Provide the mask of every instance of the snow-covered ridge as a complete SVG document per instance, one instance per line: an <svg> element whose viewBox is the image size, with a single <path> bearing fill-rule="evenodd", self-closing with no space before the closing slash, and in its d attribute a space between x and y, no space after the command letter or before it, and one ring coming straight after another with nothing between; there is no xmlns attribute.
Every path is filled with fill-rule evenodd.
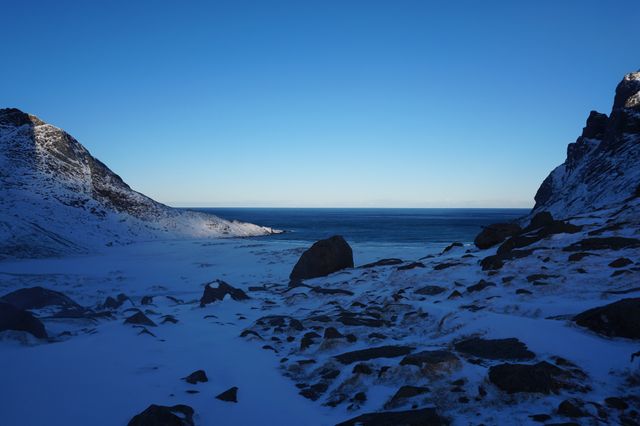
<svg viewBox="0 0 640 426"><path fill-rule="evenodd" d="M12 257L41 257L93 251L101 246L162 238L253 236L266 235L277 232L270 228L234 221L228 221L209 214L175 209L157 202L146 196L133 190L104 164L95 158L76 140L66 132L18 109L0 109L0 259Z"/></svg>
<svg viewBox="0 0 640 426"><path fill-rule="evenodd" d="M549 211L557 218L566 218L604 209L616 209L618 212L613 219L622 221L628 219L624 213L631 211L628 207L637 204L640 193L640 170L637 166L640 159L640 72L628 73L617 86L612 110L609 116L592 110L581 135L574 143L568 145L566 161L550 173L539 189L535 197L536 204L532 214L542 211Z"/></svg>

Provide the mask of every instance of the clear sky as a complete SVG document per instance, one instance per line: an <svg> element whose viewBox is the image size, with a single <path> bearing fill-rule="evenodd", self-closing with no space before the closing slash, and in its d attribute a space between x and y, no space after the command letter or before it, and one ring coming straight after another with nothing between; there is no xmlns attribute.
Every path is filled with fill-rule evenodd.
<svg viewBox="0 0 640 426"><path fill-rule="evenodd" d="M609 113L615 86L625 73L639 69L638 1L594 0L482 1L267 1L12 1L2 4L0 87L0 105L18 107L68 131L135 189L171 205L209 206L529 207L539 184L552 168L564 161L566 145L577 137L591 108Z"/></svg>

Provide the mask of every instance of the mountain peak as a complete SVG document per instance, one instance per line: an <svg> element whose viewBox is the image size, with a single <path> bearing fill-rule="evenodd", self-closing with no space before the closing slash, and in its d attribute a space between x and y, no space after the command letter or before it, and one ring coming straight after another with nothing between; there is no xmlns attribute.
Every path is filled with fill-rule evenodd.
<svg viewBox="0 0 640 426"><path fill-rule="evenodd" d="M0 111L0 125L5 126L11 126L18 127L26 124L31 125L40 125L45 124L44 122L34 115L28 114L16 108L2 108Z"/></svg>

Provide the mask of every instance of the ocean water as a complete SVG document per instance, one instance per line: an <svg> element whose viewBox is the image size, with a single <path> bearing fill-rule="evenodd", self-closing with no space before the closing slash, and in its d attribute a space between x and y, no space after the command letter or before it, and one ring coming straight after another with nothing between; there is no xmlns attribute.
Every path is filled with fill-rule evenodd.
<svg viewBox="0 0 640 426"><path fill-rule="evenodd" d="M235 219L267 226L287 231L270 239L312 242L334 235L342 235L351 243L361 244L411 246L441 246L456 241L470 243L485 225L500 222L509 222L527 214L530 209L394 209L372 208L201 208L196 210L208 212L226 219Z"/></svg>

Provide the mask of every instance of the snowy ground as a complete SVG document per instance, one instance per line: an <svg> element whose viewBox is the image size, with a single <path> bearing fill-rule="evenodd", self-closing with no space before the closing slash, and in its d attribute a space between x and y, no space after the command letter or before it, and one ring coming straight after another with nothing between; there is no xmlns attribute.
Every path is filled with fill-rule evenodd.
<svg viewBox="0 0 640 426"><path fill-rule="evenodd" d="M577 263L567 263L568 253L559 249L585 237L581 234L557 234L532 246L538 248L531 256L509 262L497 272L482 271L477 262L494 251L459 246L440 256L441 248L353 245L356 266L387 257L399 257L407 261L421 259L424 266L400 271L397 266L349 270L305 283L323 288L347 290L353 294L320 295L305 286L286 291L289 271L305 247L303 243L257 239L159 241L108 249L101 255L0 262L0 293L38 285L62 292L84 306L94 307L121 292L132 298L114 314L116 319L86 320L44 319L45 326L55 342L18 341L8 332L0 342L0 425L123 425L152 403L164 405L186 404L194 408L196 425L331 425L366 412L380 411L401 385L428 386L430 393L395 404L398 409L433 406L454 424L536 424L528 415L546 413L558 421L568 419L555 414L560 401L572 397L602 405L604 397L616 396L632 401L639 388L630 385L638 370L638 361L630 363L630 354L640 349L636 341L604 338L577 326L568 319L583 310L637 294L615 295L605 291L632 289L640 284L638 249L604 250ZM536 355L530 362L567 360L586 375L576 374L575 384L589 389L563 391L558 395L506 395L487 380L487 368L500 362L468 358L451 349L457 339L477 335L492 339L516 337ZM408 345L418 350L450 350L458 359L441 370L422 374L410 366L399 366L400 357L373 359L368 364L378 375L354 375L352 365L338 365L333 356L350 351L385 345ZM205 284L218 278L246 291L252 300L240 302L227 299L202 308L197 305ZM335 320L342 311L359 312L357 306L378 310L386 326L373 328L344 325ZM300 348L302 336L311 330L321 331L330 325L357 337L356 342L313 338L308 348ZM304 322L305 331L275 330L257 321L267 315L287 315ZM140 334L141 328L123 324L134 304L159 325L147 328L156 336ZM299 395L300 389L317 382L322 370L338 369L314 402ZM619 423L618 413L610 412L576 420L583 424ZM197 369L205 369L210 382L190 386L181 379ZM613 278L609 263L622 256L637 262ZM237 404L219 401L213 397L235 385L239 388ZM446 288L440 295L425 296L415 292L428 284ZM495 284L474 293L468 289L482 278ZM343 400L360 392L366 393L366 401ZM164 315L173 315L179 323L160 324ZM140 306L142 296L154 296L153 305ZM246 329L255 331L260 337L238 337ZM526 277L540 273L548 275L534 282ZM599 228L603 223L595 218L587 229ZM266 285L268 291L249 291L249 287ZM434 267L443 263L456 264L440 270ZM324 315L330 322L311 318ZM455 289L461 296L448 298ZM524 288L532 294L515 293ZM164 296L183 300L180 304ZM373 331L384 336L370 337Z"/></svg>

